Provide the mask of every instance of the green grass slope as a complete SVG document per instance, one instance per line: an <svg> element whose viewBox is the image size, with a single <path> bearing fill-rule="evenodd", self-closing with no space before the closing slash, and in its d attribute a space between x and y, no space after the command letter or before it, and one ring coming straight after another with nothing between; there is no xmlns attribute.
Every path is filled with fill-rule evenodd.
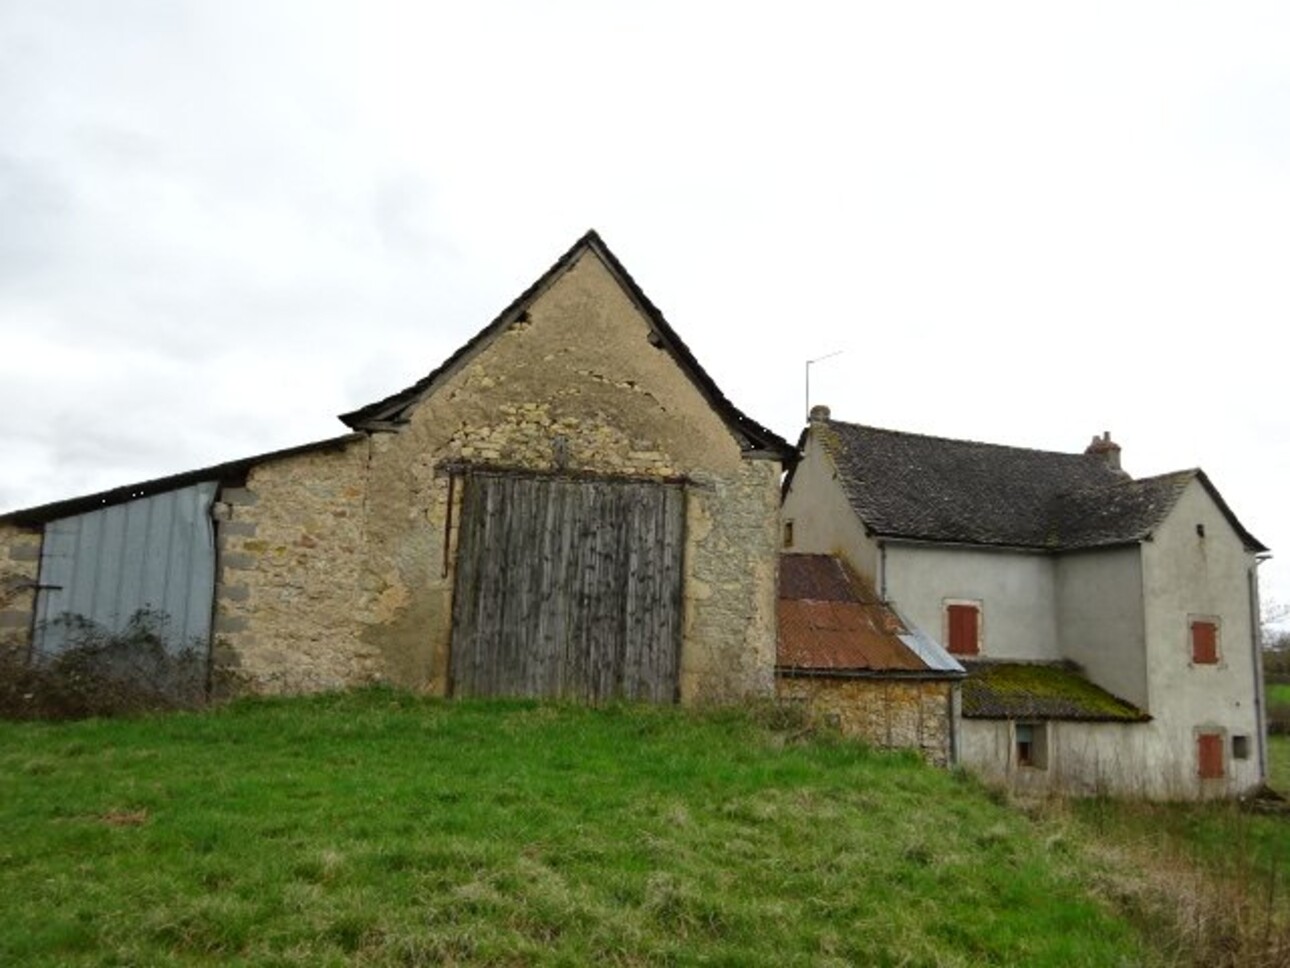
<svg viewBox="0 0 1290 968"><path fill-rule="evenodd" d="M449 703L375 691L304 699L244 702L207 713L56 725L0 723L0 965L261 964L271 965L606 964L1124 965L1144 961L1141 936L1089 894L1090 877L1079 852L957 776L827 737L803 736L773 711L692 711L633 707L599 710L526 703Z"/></svg>

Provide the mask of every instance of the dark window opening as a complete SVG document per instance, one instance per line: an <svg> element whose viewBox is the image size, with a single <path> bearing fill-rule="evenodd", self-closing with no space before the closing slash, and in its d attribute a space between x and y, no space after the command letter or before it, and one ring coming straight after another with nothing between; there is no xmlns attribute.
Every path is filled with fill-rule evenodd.
<svg viewBox="0 0 1290 968"><path fill-rule="evenodd" d="M783 527L783 547L788 548L793 547L794 541L794 528L793 521L789 520L784 522Z"/></svg>
<svg viewBox="0 0 1290 968"><path fill-rule="evenodd" d="M1232 738L1232 755L1234 759L1242 760L1248 759L1250 754L1249 745L1249 735L1234 735Z"/></svg>
<svg viewBox="0 0 1290 968"><path fill-rule="evenodd" d="M1015 726L1016 760L1018 766L1039 769L1045 769L1047 765L1047 735L1046 724L1040 723L1032 724L1020 723Z"/></svg>

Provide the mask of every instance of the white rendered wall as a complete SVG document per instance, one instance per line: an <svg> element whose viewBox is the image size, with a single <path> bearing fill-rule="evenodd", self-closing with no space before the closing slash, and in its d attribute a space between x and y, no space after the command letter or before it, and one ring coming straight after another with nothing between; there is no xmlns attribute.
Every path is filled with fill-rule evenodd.
<svg viewBox="0 0 1290 968"><path fill-rule="evenodd" d="M781 508L781 521L785 527L792 523L793 545L782 550L793 552L842 555L860 574L878 583L878 551L876 543L865 534L863 527L847 499L832 461L818 440L818 429L814 429L807 437L804 456L796 469ZM938 626L928 628L936 636Z"/></svg>
<svg viewBox="0 0 1290 968"><path fill-rule="evenodd" d="M1190 765L1196 795L1243 792L1261 783L1258 752L1262 727L1257 710L1253 620L1249 576L1254 559L1199 480L1193 480L1154 536L1142 546L1149 707L1175 761ZM1200 729L1223 733L1227 776L1221 781L1195 778L1196 732ZM1219 663L1192 664L1189 620L1200 615L1219 619ZM1232 759L1232 735L1249 736L1250 758Z"/></svg>
<svg viewBox="0 0 1290 968"><path fill-rule="evenodd" d="M1046 555L888 543L885 550L886 593L905 617L945 644L944 607L946 600L980 601L982 610L980 642L982 658L1024 660L1055 660L1061 658L1057 639L1055 570L1053 560Z"/></svg>
<svg viewBox="0 0 1290 968"><path fill-rule="evenodd" d="M1148 702L1142 582L1142 556L1138 544L1129 547L1067 554L1057 560L1057 624L1060 649L1063 655L1079 664L1093 683L1149 712Z"/></svg>

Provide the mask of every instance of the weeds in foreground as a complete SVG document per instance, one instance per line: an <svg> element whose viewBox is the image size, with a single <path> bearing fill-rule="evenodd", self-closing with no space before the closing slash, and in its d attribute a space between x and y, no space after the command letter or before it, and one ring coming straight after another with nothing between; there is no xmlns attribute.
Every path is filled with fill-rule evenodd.
<svg viewBox="0 0 1290 968"><path fill-rule="evenodd" d="M1253 814L1246 805L1230 802L1163 804L1092 799L1081 801L1049 801L1039 810L1045 820L1068 826L1097 864L1096 889L1154 940L1157 952L1166 964L1212 968L1270 968L1290 964L1290 907L1285 879L1290 867L1290 817Z"/></svg>

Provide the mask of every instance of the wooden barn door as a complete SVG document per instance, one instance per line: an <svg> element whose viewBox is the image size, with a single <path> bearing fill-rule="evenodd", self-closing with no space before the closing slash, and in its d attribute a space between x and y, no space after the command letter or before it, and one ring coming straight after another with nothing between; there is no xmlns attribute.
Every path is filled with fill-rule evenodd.
<svg viewBox="0 0 1290 968"><path fill-rule="evenodd" d="M465 479L455 580L451 673L454 695L558 697L593 702L615 699L669 702L677 700L681 621L681 591L684 539L684 492L680 485L629 481L595 480L474 473Z"/></svg>

